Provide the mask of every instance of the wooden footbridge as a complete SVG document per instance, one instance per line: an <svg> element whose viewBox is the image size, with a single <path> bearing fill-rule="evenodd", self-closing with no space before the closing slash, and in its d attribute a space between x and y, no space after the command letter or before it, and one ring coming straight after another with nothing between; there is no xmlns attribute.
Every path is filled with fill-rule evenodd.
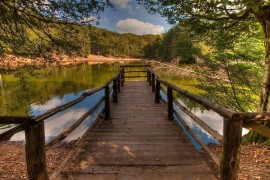
<svg viewBox="0 0 270 180"><path fill-rule="evenodd" d="M202 147L216 165L220 167L220 179L228 180L237 178L239 167L239 152L241 140L241 132L242 126L251 127L265 136L269 137L269 129L264 129L255 122L269 119L269 113L238 113L212 102L202 99L159 78L148 65L139 65L135 66L122 66L117 74L103 86L84 93L81 97L36 117L0 117L0 124L10 123L18 124L18 126L0 135L0 141L8 139L17 132L25 129L26 139L26 154L28 177L31 179L128 179L216 179L208 166L200 154L191 143L187 136L174 119L178 119L190 134ZM70 127L49 142L45 143L44 120L82 101L98 91L104 91L104 95L99 102ZM45 151L60 141L64 139L75 129L91 114L96 111L105 101L104 111L85 133L76 143L74 149L66 158L56 172L49 177L47 172ZM180 93L209 109L213 110L224 117L224 130L223 137L174 99L174 93ZM223 144L223 152L220 160L190 129L179 113L173 107L177 106L188 115L215 138ZM146 77L148 81L125 82L125 78L142 77L140 76L131 76L132 73L147 73L141 76ZM161 90L168 95L163 100L160 95ZM134 68L143 68L143 70L133 69Z"/></svg>

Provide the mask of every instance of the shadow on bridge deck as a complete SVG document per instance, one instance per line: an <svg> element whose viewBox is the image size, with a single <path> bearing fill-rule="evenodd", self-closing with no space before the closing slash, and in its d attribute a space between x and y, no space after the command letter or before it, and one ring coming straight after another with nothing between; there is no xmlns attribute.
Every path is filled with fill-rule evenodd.
<svg viewBox="0 0 270 180"><path fill-rule="evenodd" d="M87 133L84 140L76 154L63 170L59 179L127 179L208 179L216 179L207 165L203 160L200 154L191 143L190 141L175 121L170 121L167 117L167 106L163 103L158 104L154 103L154 94L147 82L128 82L121 90L119 97L119 103L111 103L111 119L107 120L99 119L98 123L93 130Z"/></svg>

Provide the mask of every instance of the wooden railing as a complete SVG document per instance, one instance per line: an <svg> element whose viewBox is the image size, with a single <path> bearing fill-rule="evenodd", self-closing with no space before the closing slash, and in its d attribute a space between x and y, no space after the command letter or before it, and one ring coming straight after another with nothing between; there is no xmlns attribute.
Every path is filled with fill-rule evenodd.
<svg viewBox="0 0 270 180"><path fill-rule="evenodd" d="M36 116L23 117L11 116L0 117L0 124L17 124L19 125L1 134L0 135L0 141L9 140L14 134L23 130L25 131L25 139L26 143L25 148L26 153L27 171L29 179L34 179L32 180L40 179L44 180L49 178L47 171L46 158L45 151L54 145L58 142L64 139L82 123L86 118L97 110L105 100L105 107L104 109L105 119L110 119L110 95L112 91L113 102L118 103L118 92L120 92L120 88L123 84L124 78L124 68L120 68L119 72L102 86L91 90L82 94L79 98L57 107L46 112L40 115ZM90 96L102 90L104 90L104 96L98 101L96 105L89 110L79 119L72 125L70 127L59 134L46 144L45 140L44 121L48 118L77 104L85 99ZM90 128L96 123L94 122Z"/></svg>
<svg viewBox="0 0 270 180"><path fill-rule="evenodd" d="M124 68L124 78L144 78L149 77L145 74L147 73L147 69L144 68L150 67L150 65L123 65L125 66L121 66L119 67ZM135 68L138 70L133 70L131 69ZM143 69L141 69L142 67Z"/></svg>
<svg viewBox="0 0 270 180"><path fill-rule="evenodd" d="M239 168L239 157L242 127L250 128L266 137L270 137L269 128L263 127L254 121L269 121L270 117L270 114L266 112L246 113L239 113L223 107L216 103L205 100L178 87L161 79L158 75L151 70L149 65L130 65L126 66L121 66L119 72L102 86L91 90L82 94L79 98L50 110L38 116L21 117L13 116L0 117L0 124L17 124L19 125L1 134L0 135L0 141L8 140L16 133L24 130L26 139L25 152L26 150L27 171L29 179L50 179L47 172L45 151L60 141L64 139L73 131L90 115L97 110L103 102L105 102L104 113L106 120L110 119L110 105L111 91L113 103L118 103L118 93L120 93L121 89L120 87L124 85L125 78L130 78L147 77L147 80L155 93L155 103L160 103L160 91L167 93L168 115L168 119L173 120L174 115L178 118L186 129L211 157L217 165L220 165L220 175L221 179L237 179L237 176ZM92 95L104 89L104 95L97 103L97 104L88 111L79 119L67 129L59 134L46 144L45 140L44 121L48 118L77 104L82 101L87 97ZM177 101L175 99L173 95L173 91L181 94L193 100L208 109L211 109L216 112L224 118L223 137ZM211 135L219 141L223 143L222 156L220 161L213 152L191 131L189 127L174 108L174 104L177 106L194 120ZM142 73L142 72L148 75L125 75L131 73ZM130 70L130 68L148 68L145 70ZM96 121L88 128L90 129L95 125ZM161 86L168 87L165 91Z"/></svg>
<svg viewBox="0 0 270 180"><path fill-rule="evenodd" d="M216 165L220 166L220 179L225 180L238 179L238 175L240 158L240 148L242 133L242 127L250 129L257 132L266 137L270 138L270 129L261 125L255 121L270 121L270 113L266 112L244 113L240 113L226 108L214 102L209 101L202 98L180 88L170 83L163 80L154 72L148 67L147 74L147 79L151 87L152 85L152 91L155 92L155 102L159 103L161 98L160 91L162 91L167 94L168 114L168 119L173 120L175 115L179 120L192 137L198 142L215 163ZM185 96L201 105L207 109L210 109L217 113L224 118L223 123L223 136L210 127L203 121L198 117L182 105L173 97L173 92L175 92ZM222 156L220 160L201 139L191 130L187 124L182 118L178 112L174 110L174 104L185 113L189 116L211 135L220 142L222 143ZM161 85L167 88L166 90L161 87Z"/></svg>

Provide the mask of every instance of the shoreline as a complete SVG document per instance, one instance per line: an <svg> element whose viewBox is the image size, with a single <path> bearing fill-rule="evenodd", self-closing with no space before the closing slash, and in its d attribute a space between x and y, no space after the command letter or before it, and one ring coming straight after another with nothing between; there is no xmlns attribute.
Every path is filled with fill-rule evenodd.
<svg viewBox="0 0 270 180"><path fill-rule="evenodd" d="M118 62L119 63L143 61L143 59L135 58L114 57L108 57L100 55L95 55L91 54L86 57L74 56L68 57L70 56L64 55L53 55L47 59L41 57L31 58L24 57L11 55L7 55L0 57L0 68L5 69L13 69L20 68L26 66L45 66L43 65L49 66L47 65L54 66L59 66L74 65L86 63L91 65L95 64L114 63Z"/></svg>

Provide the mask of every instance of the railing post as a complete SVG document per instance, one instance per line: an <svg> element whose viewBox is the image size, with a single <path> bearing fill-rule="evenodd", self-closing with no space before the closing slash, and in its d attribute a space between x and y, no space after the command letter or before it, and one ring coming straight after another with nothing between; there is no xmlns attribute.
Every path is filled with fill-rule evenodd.
<svg viewBox="0 0 270 180"><path fill-rule="evenodd" d="M160 103L160 82L157 78L156 80L155 94L155 103Z"/></svg>
<svg viewBox="0 0 270 180"><path fill-rule="evenodd" d="M117 85L118 89L118 93L122 92L121 91L121 72L117 79L117 82L118 86Z"/></svg>
<svg viewBox="0 0 270 180"><path fill-rule="evenodd" d="M173 120L173 95L172 88L168 86L167 87L167 96L168 110L168 118L169 120Z"/></svg>
<svg viewBox="0 0 270 180"><path fill-rule="evenodd" d="M153 85L152 84L151 79L152 81L151 75L152 77L152 72L149 71L149 86Z"/></svg>
<svg viewBox="0 0 270 180"><path fill-rule="evenodd" d="M224 119L223 128L223 139L222 154L220 166L220 179L223 180L234 180L238 179L239 166L240 160L240 149L242 133L242 129L243 121L238 119Z"/></svg>
<svg viewBox="0 0 270 180"><path fill-rule="evenodd" d="M125 79L124 74L124 69L123 67L121 74L121 86L124 86Z"/></svg>
<svg viewBox="0 0 270 180"><path fill-rule="evenodd" d="M147 82L149 82L149 72L150 74L148 67L147 69Z"/></svg>
<svg viewBox="0 0 270 180"><path fill-rule="evenodd" d="M110 88L108 84L105 88L105 119L108 120L110 119Z"/></svg>
<svg viewBox="0 0 270 180"><path fill-rule="evenodd" d="M152 74L152 92L155 92L155 74Z"/></svg>
<svg viewBox="0 0 270 180"><path fill-rule="evenodd" d="M118 86L117 79L114 79L113 82L113 101L114 103L118 103Z"/></svg>
<svg viewBox="0 0 270 180"><path fill-rule="evenodd" d="M29 179L38 180L45 180L49 179L46 166L45 142L45 140L44 121L38 123L29 121L29 125L25 128L25 135L26 143L25 148L27 167L28 177Z"/></svg>

